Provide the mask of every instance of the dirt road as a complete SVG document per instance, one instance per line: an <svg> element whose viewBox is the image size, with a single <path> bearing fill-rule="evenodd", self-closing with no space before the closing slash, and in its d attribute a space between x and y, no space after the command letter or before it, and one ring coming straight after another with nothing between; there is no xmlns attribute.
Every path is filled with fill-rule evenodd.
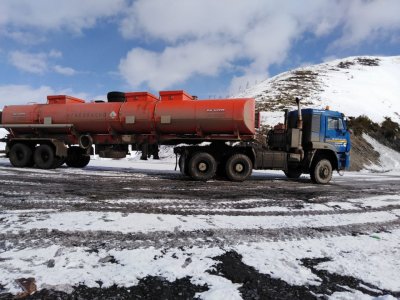
<svg viewBox="0 0 400 300"><path fill-rule="evenodd" d="M246 182L240 183L218 180L207 182L194 182L174 171L133 168L117 168L110 166L90 166L83 170L63 168L49 171L11 168L3 159L0 163L0 269L4 270L0 278L0 299L10 297L10 293L18 293L14 280L20 277L34 277L40 291L30 297L37 297L49 294L67 298L66 293L83 297L89 292L104 297L116 294L128 298L134 294L149 298L156 292L166 298L190 299L196 297L212 299L222 290L216 279L227 281L232 298L261 299L270 295L281 298L314 298L320 295L345 295L352 297L358 293L372 296L389 295L400 297L400 289L396 283L381 281L373 273L361 275L364 269L362 261L354 262L354 272L343 268L352 258L342 253L348 251L353 254L360 250L366 258L373 253L375 259L390 263L399 259L400 242L393 241L400 233L400 174L366 174L352 173L344 177L335 177L332 184L324 186L312 184L308 176L304 176L298 181L288 180L279 173L257 172ZM136 251L147 252L157 253L150 263L157 265L157 270L142 268L131 273L127 269L133 261L121 262ZM283 267L265 252L272 246L281 247ZM395 269L397 263L390 267L380 265L379 274L387 272L387 276L400 275L400 269ZM105 269L100 274L90 271L80 278L73 270L80 269L87 270L89 264L92 268ZM196 259L210 262L201 269L187 271L185 264L195 266ZM394 253L388 258L383 258L387 253L375 250L383 245L383 240ZM168 254L177 261L178 269L163 265ZM32 255L33 249L51 249L51 254ZM81 253L78 266L72 262L72 253ZM301 253L290 254L289 249L296 244ZM57 280L50 279L44 272L55 272ZM371 241L380 240L380 245L365 247ZM311 246L318 241L325 250ZM349 241L358 247L347 250ZM122 278L114 278L119 272L126 273ZM294 258L296 266L286 263ZM332 266L318 267L330 262ZM243 269L244 276L236 275ZM309 274L303 277L304 269ZM272 288L271 283L281 288Z"/></svg>

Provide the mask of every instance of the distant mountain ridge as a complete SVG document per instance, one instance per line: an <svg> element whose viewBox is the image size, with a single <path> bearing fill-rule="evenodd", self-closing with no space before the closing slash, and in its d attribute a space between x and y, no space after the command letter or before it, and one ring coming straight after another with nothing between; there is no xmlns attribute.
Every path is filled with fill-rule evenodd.
<svg viewBox="0 0 400 300"><path fill-rule="evenodd" d="M298 68L278 75L253 86L236 96L241 97L255 97L257 111L280 111L285 108L295 108L294 96L301 96L303 100L303 106L322 108L328 106L333 110L341 111L348 116L355 116L366 115L372 120L379 123L383 121L385 117L389 117L394 121L400 124L400 56L385 57L375 56L361 56L344 58L320 64Z"/></svg>

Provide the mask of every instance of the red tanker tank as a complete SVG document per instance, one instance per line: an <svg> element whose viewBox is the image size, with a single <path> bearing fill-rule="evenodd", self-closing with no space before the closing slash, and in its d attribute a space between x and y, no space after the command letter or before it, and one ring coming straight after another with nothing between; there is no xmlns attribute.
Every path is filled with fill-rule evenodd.
<svg viewBox="0 0 400 300"><path fill-rule="evenodd" d="M77 132L99 134L106 134L114 132L145 133L149 133L154 130L153 117L154 107L159 98L146 92L125 93L126 101L120 102L99 102L85 103L84 100L64 95L47 96L48 101L47 104L20 105L6 106L3 111L2 124L72 124ZM13 128L15 133L32 132L31 128ZM66 132L67 128L53 128L49 127L48 131L61 133Z"/></svg>
<svg viewBox="0 0 400 300"><path fill-rule="evenodd" d="M122 124L123 130L125 132L143 133L146 134L154 132L155 128L154 121L154 112L157 101L158 103L158 98L150 93L144 92L132 92L130 93L125 93L126 98L126 102L122 106L119 115L120 120Z"/></svg>
<svg viewBox="0 0 400 300"><path fill-rule="evenodd" d="M200 135L205 134L238 134L251 135L255 133L254 121L255 109L255 104L254 99L229 99L207 100L197 100L183 91L164 91L159 93L161 100L157 105L154 115L158 132L168 134L196 134Z"/></svg>
<svg viewBox="0 0 400 300"><path fill-rule="evenodd" d="M3 109L2 124L39 124L50 125L46 130L59 133L68 132L66 128L55 128L50 126L56 124L71 124L77 132L88 134L111 134L115 133L128 134L182 134L195 135L218 134L253 135L255 131L254 124L254 99L230 99L208 100L197 100L183 91L165 91L160 93L160 100L155 96L146 92L135 92L122 94L123 100L116 102L96 102L86 103L81 99L63 95L48 96L48 104L19 105L7 106ZM17 133L27 133L33 131L28 127L12 129Z"/></svg>

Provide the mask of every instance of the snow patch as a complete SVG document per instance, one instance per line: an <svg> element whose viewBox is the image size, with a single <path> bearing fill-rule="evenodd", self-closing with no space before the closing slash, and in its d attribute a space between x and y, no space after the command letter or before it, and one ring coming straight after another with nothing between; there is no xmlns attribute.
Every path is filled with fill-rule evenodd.
<svg viewBox="0 0 400 300"><path fill-rule="evenodd" d="M49 228L65 231L71 230L76 231L82 231L95 230L127 233L138 232L146 233L160 231L167 231L171 232L205 230L234 229L267 229L290 228L336 226L352 224L378 222L384 222L397 220L398 218L395 212L384 212L352 213L339 215L261 216L236 216L214 215L193 215L185 216L161 214L129 213L130 214L111 212L75 212L43 213L31 211L31 214L22 213L18 211L2 211L0 215L3 219L0 225L0 230L16 233L21 230ZM24 222L19 222L22 218Z"/></svg>
<svg viewBox="0 0 400 300"><path fill-rule="evenodd" d="M5 138L8 133L4 128L0 128L0 139ZM5 150L5 143L0 142L0 151Z"/></svg>
<svg viewBox="0 0 400 300"><path fill-rule="evenodd" d="M381 144L377 141L368 135L367 134L363 134L364 139L370 144L371 144L375 151L379 152L380 156L379 161L380 159L380 165L372 165L368 166L369 171L370 170L382 172L395 171L400 171L400 153L392 149Z"/></svg>

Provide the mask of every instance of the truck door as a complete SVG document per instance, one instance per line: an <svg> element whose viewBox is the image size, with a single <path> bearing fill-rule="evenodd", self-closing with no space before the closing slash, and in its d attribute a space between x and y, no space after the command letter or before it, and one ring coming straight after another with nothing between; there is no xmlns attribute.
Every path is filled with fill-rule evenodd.
<svg viewBox="0 0 400 300"><path fill-rule="evenodd" d="M347 142L346 134L347 132L345 125L342 118L338 117L330 116L326 116L326 125L325 142L333 145L337 150L337 152L346 152Z"/></svg>

